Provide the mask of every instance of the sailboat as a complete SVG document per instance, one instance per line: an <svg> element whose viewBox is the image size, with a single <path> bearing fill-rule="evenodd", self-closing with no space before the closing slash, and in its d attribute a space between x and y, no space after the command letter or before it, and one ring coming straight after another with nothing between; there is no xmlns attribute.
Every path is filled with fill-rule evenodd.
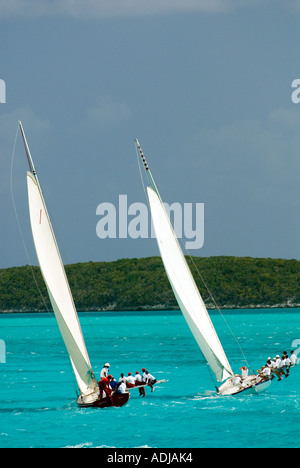
<svg viewBox="0 0 300 468"><path fill-rule="evenodd" d="M213 373L216 380L222 384L216 391L221 395L234 395L242 392L259 393L267 389L272 381L261 381L254 375L247 376L243 381L239 381L233 372L227 357L211 320L203 300L198 289L182 251L175 233L144 154L137 138L136 141L137 152L143 163L149 182L147 193L154 230L164 267L178 304L197 343Z"/></svg>
<svg viewBox="0 0 300 468"><path fill-rule="evenodd" d="M80 393L77 400L78 407L96 407L123 406L129 399L131 393L117 394L111 396L99 397L99 387L92 368L70 288L48 213L33 161L22 124L20 121L19 123L29 166L27 177L28 198L31 227L35 247L40 267L47 289L53 310L63 339L69 355Z"/></svg>

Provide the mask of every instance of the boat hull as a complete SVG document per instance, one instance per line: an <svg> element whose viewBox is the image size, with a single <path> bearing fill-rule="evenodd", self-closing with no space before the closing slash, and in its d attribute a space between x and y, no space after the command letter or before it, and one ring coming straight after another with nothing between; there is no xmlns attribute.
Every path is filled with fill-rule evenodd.
<svg viewBox="0 0 300 468"><path fill-rule="evenodd" d="M107 396L103 398L99 398L92 402L86 402L81 398L83 397L79 397L77 401L77 405L81 408L91 408L91 407L95 408L116 407L121 407L127 403L130 398L130 394L131 393L127 392L123 394L117 394L113 395L110 397Z"/></svg>
<svg viewBox="0 0 300 468"><path fill-rule="evenodd" d="M269 381L261 382L261 383L256 385L255 388L255 393L259 394L260 393L264 392L266 390L271 386L272 382L271 380L267 380Z"/></svg>
<svg viewBox="0 0 300 468"><path fill-rule="evenodd" d="M127 387L130 391L131 390L135 388L143 388L150 387L150 385L148 384L142 384L138 385L128 386L128 384L127 383ZM161 383L165 383L169 382L169 380L163 379L159 380L156 381L156 382L152 384L152 388L153 387L160 385Z"/></svg>
<svg viewBox="0 0 300 468"><path fill-rule="evenodd" d="M232 383L231 379L229 379L218 389L218 393L223 396L232 396L241 394L245 395L246 394L258 394L262 393L267 390L270 386L272 382L271 380L267 380L257 383L256 382L256 378L250 375L246 380L243 386L240 385L235 387Z"/></svg>

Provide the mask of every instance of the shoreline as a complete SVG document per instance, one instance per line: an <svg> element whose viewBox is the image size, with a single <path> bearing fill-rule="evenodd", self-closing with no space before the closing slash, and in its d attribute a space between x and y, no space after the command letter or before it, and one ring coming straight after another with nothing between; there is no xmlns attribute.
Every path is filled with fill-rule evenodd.
<svg viewBox="0 0 300 468"><path fill-rule="evenodd" d="M114 309L110 308L98 308L96 307L83 310L84 309L77 309L77 312L81 314L90 313L90 314L97 313L120 313L143 312L147 313L156 312L181 312L179 307L148 306L138 307L118 308ZM292 311L300 308L300 304L296 304L290 305L286 304L266 305L262 305L261 304L257 305L239 306L230 305L217 308L215 307L207 307L208 312L214 312L220 310L223 312L230 311L241 311L246 310L255 312L261 310L273 310L288 309ZM14 310L0 311L0 315L43 314L54 314L53 310L30 310L18 309Z"/></svg>

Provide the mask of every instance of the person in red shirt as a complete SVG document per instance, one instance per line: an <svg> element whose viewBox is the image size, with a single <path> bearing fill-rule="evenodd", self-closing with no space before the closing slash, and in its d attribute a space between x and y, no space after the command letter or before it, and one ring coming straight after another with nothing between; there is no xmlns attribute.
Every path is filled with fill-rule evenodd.
<svg viewBox="0 0 300 468"><path fill-rule="evenodd" d="M111 388L109 387L109 383L112 378L110 374L108 377L102 377L102 378L98 385L99 387L99 394L100 398L104 398L106 396L111 396L111 392L112 392Z"/></svg>

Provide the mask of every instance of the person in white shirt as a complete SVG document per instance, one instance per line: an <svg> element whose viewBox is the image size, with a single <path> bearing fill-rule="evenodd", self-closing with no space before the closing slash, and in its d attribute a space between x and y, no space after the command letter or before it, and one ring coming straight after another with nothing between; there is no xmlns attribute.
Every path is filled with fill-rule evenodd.
<svg viewBox="0 0 300 468"><path fill-rule="evenodd" d="M142 375L142 382L144 383L148 382L147 381L146 369L144 367L142 370L143 374Z"/></svg>
<svg viewBox="0 0 300 468"><path fill-rule="evenodd" d="M240 369L242 372L242 380L248 379L247 378L249 374L249 371L246 366L244 366L241 368Z"/></svg>
<svg viewBox="0 0 300 468"><path fill-rule="evenodd" d="M286 354L285 353L286 369L287 376L291 375L290 374L291 361L288 355Z"/></svg>
<svg viewBox="0 0 300 468"><path fill-rule="evenodd" d="M280 369L281 365L281 361L279 355L277 355L276 358L276 365L277 369Z"/></svg>
<svg viewBox="0 0 300 468"><path fill-rule="evenodd" d="M267 365L263 368L262 369L262 373L263 377L265 380L269 380L271 376L271 370Z"/></svg>
<svg viewBox="0 0 300 468"><path fill-rule="evenodd" d="M127 381L127 378L125 377L123 373L121 373L118 383L119 381L119 383L124 382L126 385Z"/></svg>
<svg viewBox="0 0 300 468"><path fill-rule="evenodd" d="M281 381L282 379L282 375L284 372L284 366L283 368L281 364L282 362L278 354L276 357L276 365L277 371L278 381Z"/></svg>
<svg viewBox="0 0 300 468"><path fill-rule="evenodd" d="M142 382L142 377L137 370L136 373L134 380L135 378L136 385L141 384Z"/></svg>
<svg viewBox="0 0 300 468"><path fill-rule="evenodd" d="M128 388L132 388L135 387L135 380L133 376L132 376L130 372L128 373L128 377L126 377L127 382L127 386Z"/></svg>
<svg viewBox="0 0 300 468"><path fill-rule="evenodd" d="M270 358L269 356L266 364L271 370L273 366L272 363L271 356Z"/></svg>
<svg viewBox="0 0 300 468"><path fill-rule="evenodd" d="M135 386L140 386L144 383L142 381L142 376L140 375L138 371L136 371L135 380ZM141 396L145 397L145 391L144 387L140 387L142 388L139 388L139 396Z"/></svg>
<svg viewBox="0 0 300 468"><path fill-rule="evenodd" d="M287 367L287 360L285 355L283 355L282 358L279 369L280 369L281 374L281 378L284 374L286 379L289 375L290 374L286 373Z"/></svg>
<svg viewBox="0 0 300 468"><path fill-rule="evenodd" d="M275 370L276 368L277 370L276 358L273 358L272 365L273 373Z"/></svg>
<svg viewBox="0 0 300 468"><path fill-rule="evenodd" d="M291 361L288 355L286 357L286 364L288 368L291 366Z"/></svg>
<svg viewBox="0 0 300 468"><path fill-rule="evenodd" d="M151 392L155 391L153 386L157 381L153 375L152 375L147 371L145 371L146 377L146 382L151 388Z"/></svg>
<svg viewBox="0 0 300 468"><path fill-rule="evenodd" d="M126 386L125 382L121 382L118 387L118 391L117 389L116 393L120 393L122 394L126 392Z"/></svg>
<svg viewBox="0 0 300 468"><path fill-rule="evenodd" d="M108 377L109 373L109 369L110 365L109 363L106 363L101 371L101 378Z"/></svg>
<svg viewBox="0 0 300 468"><path fill-rule="evenodd" d="M276 358L273 359L272 366L271 375L272 373L272 381L275 377L275 375L277 376L279 380L283 380L281 378L281 373L280 375L277 359L278 356L279 359L279 357L278 355ZM279 365L281 361L280 362L280 358L279 361Z"/></svg>
<svg viewBox="0 0 300 468"><path fill-rule="evenodd" d="M286 365L286 357L284 356L282 356L280 364L280 368L284 368Z"/></svg>
<svg viewBox="0 0 300 468"><path fill-rule="evenodd" d="M291 351L291 355L290 359L291 363L291 366L294 366L298 364L298 359L294 352L295 351Z"/></svg>

